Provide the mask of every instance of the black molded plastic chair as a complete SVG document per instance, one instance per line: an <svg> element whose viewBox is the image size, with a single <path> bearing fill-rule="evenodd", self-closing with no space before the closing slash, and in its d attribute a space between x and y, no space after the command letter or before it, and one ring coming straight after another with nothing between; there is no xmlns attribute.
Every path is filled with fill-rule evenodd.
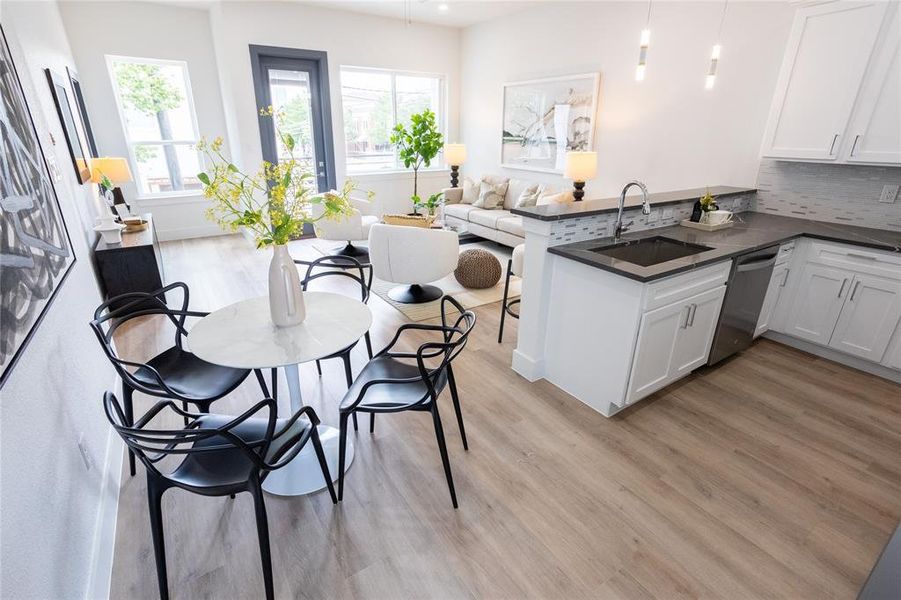
<svg viewBox="0 0 901 600"><path fill-rule="evenodd" d="M189 290L185 283L177 282L151 293L136 292L123 294L110 299L98 307L90 324L108 357L122 379L125 423L133 423L133 394L135 390L154 396L180 400L187 411L187 403L195 404L201 412L208 413L211 403L229 394L246 379L251 371L217 365L203 361L183 347L183 340L188 334L184 324L188 317L205 317L208 313L188 310ZM144 363L138 363L120 358L113 347L112 340L117 329L132 319L148 315L165 315L175 327L175 345ZM183 297L180 308L171 308L164 300L165 294L180 289ZM261 372L254 370L265 398L270 395ZM135 475L135 456L129 451L129 464L131 476Z"/></svg>
<svg viewBox="0 0 901 600"><path fill-rule="evenodd" d="M369 299L373 274L371 266L364 265L352 256L335 255L322 257L313 261L294 260L296 264L307 266L306 272L301 284L303 290L307 291L309 284L315 280L328 277L349 279L359 284L362 303L368 303ZM339 357L343 362L348 389L353 383L350 355L357 342L315 362L319 375L322 375L320 361ZM368 331L364 335L368 355L371 360L373 356L370 335ZM370 432L374 431L374 417L370 416ZM354 428L357 429L357 421L354 415ZM368 267L368 278L364 273Z"/></svg>
<svg viewBox="0 0 901 600"><path fill-rule="evenodd" d="M316 427L320 422L313 408L304 407L288 419L276 419L276 401L266 398L238 417L210 414L194 414L182 410L171 400L160 401L135 424L131 425L114 394L107 391L104 396L104 409L110 422L132 452L136 454L147 469L148 501L160 595L164 600L169 598L162 514L162 497L165 491L174 487L205 496L230 496L247 491L253 496L264 580L266 599L274 598L267 516L261 485L268 473L287 464L299 453L308 441L312 442L333 503L337 502L331 478ZM185 429L154 429L147 426L149 422L166 408L189 420ZM161 471L160 462L169 457L182 458L171 470ZM254 416L265 409L268 413L266 417Z"/></svg>
<svg viewBox="0 0 901 600"><path fill-rule="evenodd" d="M427 411L431 413L449 490L454 508L458 507L437 400L444 388L449 386L464 448L468 450L461 409L452 366L452 362L464 348L476 321L475 313L465 310L452 296L446 295L441 299L442 325L430 325L414 323L402 325L388 345L366 365L346 394L339 407L340 425L338 497L343 498L344 468L348 417L358 412L371 414L410 411ZM415 352L393 351L403 332L412 330L440 333L440 341L431 341L421 344ZM448 304L452 305L461 314L449 326ZM415 359L415 364L403 360Z"/></svg>

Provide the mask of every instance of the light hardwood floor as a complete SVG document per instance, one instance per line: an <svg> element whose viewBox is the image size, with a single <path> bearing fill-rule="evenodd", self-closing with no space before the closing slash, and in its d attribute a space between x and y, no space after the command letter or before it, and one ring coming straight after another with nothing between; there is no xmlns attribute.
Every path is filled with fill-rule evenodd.
<svg viewBox="0 0 901 600"><path fill-rule="evenodd" d="M768 341L760 341L742 355L713 369L700 371L610 420L545 382L528 383L509 368L516 337L516 320L510 320L504 345L496 344L499 304L477 308L479 323L456 369L471 450L463 452L448 398L442 397L451 461L461 508L452 510L429 416L419 413L381 416L372 436L365 415L355 439L356 458L347 476L344 502L334 507L325 492L292 499L267 496L276 594L287 598L853 598L901 515L901 386ZM173 598L259 598L263 591L251 498L202 498L176 490L163 497L170 584ZM240 237L225 237L163 244L167 281L184 280L192 287L192 309L207 310L264 292L268 254L252 251ZM158 597L141 465L137 477L122 476L112 597L127 599ZM346 388L340 361L329 361L320 380L312 364L301 367L303 398L329 423L336 424L336 405ZM154 322L126 330L121 343L143 358L172 343L168 330L164 337ZM379 349L404 317L374 295L373 344ZM234 395L215 404L214 410L236 414L260 396L252 377ZM294 243L294 256L317 256L308 242ZM355 371L364 364L362 343L353 356ZM151 399L139 395L136 410L149 408Z"/></svg>

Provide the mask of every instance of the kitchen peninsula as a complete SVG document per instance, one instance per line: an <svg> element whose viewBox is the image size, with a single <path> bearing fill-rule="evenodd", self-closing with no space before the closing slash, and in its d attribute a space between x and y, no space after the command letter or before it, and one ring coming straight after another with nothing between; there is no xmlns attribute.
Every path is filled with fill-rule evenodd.
<svg viewBox="0 0 901 600"><path fill-rule="evenodd" d="M752 331L895 381L901 381L901 233L752 212L753 190L720 186L711 189L721 207L736 213L734 227L709 233L675 225L690 214L691 206L704 189L650 194L651 215L642 215L636 202L627 202L622 220L633 227L618 246L655 242L692 248L691 254L643 266L603 251L615 245L611 235L618 208L609 200L514 210L523 217L526 236L519 342L513 356L513 369L529 380L546 379L608 417L706 364L735 258L772 247L774 268L760 313L753 312Z"/></svg>

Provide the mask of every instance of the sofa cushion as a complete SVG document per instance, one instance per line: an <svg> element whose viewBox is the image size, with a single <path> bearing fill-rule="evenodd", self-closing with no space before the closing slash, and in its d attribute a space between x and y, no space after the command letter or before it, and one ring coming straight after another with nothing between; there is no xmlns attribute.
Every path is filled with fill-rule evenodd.
<svg viewBox="0 0 901 600"><path fill-rule="evenodd" d="M463 180L462 196L460 201L464 204L473 204L478 199L479 193L480 182L475 182L467 177Z"/></svg>
<svg viewBox="0 0 901 600"><path fill-rule="evenodd" d="M510 216L498 220L496 228L500 230L520 237L524 237L524 231L522 217L516 216Z"/></svg>
<svg viewBox="0 0 901 600"><path fill-rule="evenodd" d="M501 219L513 216L509 211L501 209L489 210L478 210L478 209L469 213L468 217L470 222L494 229L497 229L497 222Z"/></svg>
<svg viewBox="0 0 901 600"><path fill-rule="evenodd" d="M509 209L513 207L523 191L528 189L536 185L536 182L515 178L509 180L507 193L505 197L504 206L505 209Z"/></svg>
<svg viewBox="0 0 901 600"><path fill-rule="evenodd" d="M444 215L460 219L464 221L468 221L468 214L474 210L479 210L469 204L450 204L443 207Z"/></svg>
<svg viewBox="0 0 901 600"><path fill-rule="evenodd" d="M480 186L479 199L472 205L477 207L489 210L503 206L508 186L508 182L496 183L492 183L483 179Z"/></svg>
<svg viewBox="0 0 901 600"><path fill-rule="evenodd" d="M572 191L565 191L554 194L545 193L540 196L537 201L538 206L554 204L564 204L574 202L574 197Z"/></svg>

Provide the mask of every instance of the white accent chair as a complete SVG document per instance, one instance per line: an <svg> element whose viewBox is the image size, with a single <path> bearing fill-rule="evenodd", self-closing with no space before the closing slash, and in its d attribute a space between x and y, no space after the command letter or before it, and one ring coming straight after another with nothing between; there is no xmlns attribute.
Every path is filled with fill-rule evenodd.
<svg viewBox="0 0 901 600"><path fill-rule="evenodd" d="M337 246L329 251L329 255L352 256L362 263L367 263L369 251L365 246L354 246L353 241L364 241L368 239L370 227L379 221L378 217L372 215L373 206L371 202L364 199L351 197L350 200L354 207L352 214L340 220L323 219L316 222L314 227L318 238L325 240L346 242L345 246ZM325 208L316 203L313 207L313 217L317 218L323 214Z"/></svg>
<svg viewBox="0 0 901 600"><path fill-rule="evenodd" d="M376 278L393 283L404 284L393 289L387 295L396 302L412 304L438 300L444 293L439 287L427 284L441 279L454 271L457 267L459 255L459 238L456 232L445 230L381 224L374 224L369 231L369 244L370 262Z"/></svg>

